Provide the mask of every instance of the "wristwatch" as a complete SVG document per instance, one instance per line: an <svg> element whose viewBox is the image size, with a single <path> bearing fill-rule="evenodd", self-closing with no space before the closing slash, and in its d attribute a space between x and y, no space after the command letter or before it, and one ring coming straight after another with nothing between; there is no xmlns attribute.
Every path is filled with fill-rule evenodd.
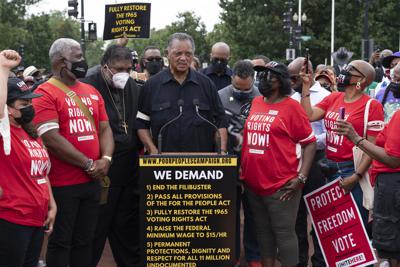
<svg viewBox="0 0 400 267"><path fill-rule="evenodd" d="M301 173L298 173L298 178L302 184L305 184L308 178L308 177Z"/></svg>
<svg viewBox="0 0 400 267"><path fill-rule="evenodd" d="M102 158L108 160L111 165L112 161L112 157L110 156L105 155L103 156L102 157Z"/></svg>

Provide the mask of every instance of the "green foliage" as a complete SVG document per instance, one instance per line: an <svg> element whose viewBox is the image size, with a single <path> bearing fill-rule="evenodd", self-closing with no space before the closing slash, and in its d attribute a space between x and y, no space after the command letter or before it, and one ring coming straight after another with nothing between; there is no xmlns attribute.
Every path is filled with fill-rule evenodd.
<svg viewBox="0 0 400 267"><path fill-rule="evenodd" d="M89 67L92 67L96 65L100 64L101 58L104 52L104 50L105 42L102 40L98 40L88 43L86 43L86 54L85 56Z"/></svg>
<svg viewBox="0 0 400 267"><path fill-rule="evenodd" d="M282 0L220 0L220 5L223 10L221 14L222 23L214 29L215 33L210 33L209 38L213 40L221 39L226 41L232 48L232 61L242 58L248 58L258 54L263 54L276 60L282 60L285 56L285 50L288 46L289 36L283 30L283 13L289 9ZM302 47L309 47L314 64L323 63L326 57L330 63L331 13L331 0L308 0L302 2L303 10L307 16L307 20L303 25L303 35L310 35L313 39L302 43ZM365 9L365 0L352 1L344 0L335 0L335 51L342 45L354 52L353 58L361 58L361 46ZM399 34L400 22L398 15L400 4L399 0L369 0L370 4L369 13L369 35L382 49L389 48L397 51ZM295 1L294 12L297 12L297 1Z"/></svg>
<svg viewBox="0 0 400 267"><path fill-rule="evenodd" d="M231 48L231 65L239 59L251 58L258 54L263 54L275 60L284 61L285 51L288 46L289 37L288 33L284 32L282 20L283 14L288 8L283 0L218 0L222 10L220 16L222 22L214 26L213 32L207 33L205 25L195 13L188 11L178 14L176 21L161 29L151 29L151 37L147 39L140 39L132 40L128 43L129 47L134 49L141 55L145 47L151 45L159 47L163 54L168 38L173 32L184 32L190 34L194 39L196 46L196 53L202 61L208 61L211 45L216 42L221 41L228 43ZM26 13L27 7L41 0L0 0L0 49L10 48L18 50L21 44L25 46L24 60L25 66L33 64L38 67L49 69L48 54L49 47L56 38L67 37L80 41L79 21L67 17L66 12L53 12L49 14L38 14L28 17ZM314 65L324 62L325 58L330 62L331 10L331 0L303 0L303 10L307 15L307 20L303 25L303 35L311 36L310 40L302 43L302 48L309 47ZM335 33L335 51L342 45L354 53L354 59L361 57L361 46L365 9L365 0L350 1L346 0L336 0ZM370 4L369 13L369 35L381 49L387 48L398 51L400 21L397 14L400 9L400 0L369 0ZM89 66L97 65L103 53L104 42L99 40L91 43L87 42L86 56ZM293 12L297 12L297 1L295 1Z"/></svg>
<svg viewBox="0 0 400 267"><path fill-rule="evenodd" d="M192 12L186 11L188 12L179 13L177 16L177 21L176 21L162 29L158 30L152 29L151 32L150 38L148 39L133 40L129 42L128 47L135 49L140 56L146 46L155 46L160 48L162 53L166 48L168 37L172 34L176 32L183 32L188 34L192 36L194 40L196 47L195 53L201 60L205 60L208 57L209 45L206 40L207 34L205 24L201 21L199 17Z"/></svg>
<svg viewBox="0 0 400 267"><path fill-rule="evenodd" d="M2 34L2 38L0 38L0 49L12 48L18 51L22 44L24 47L24 66L34 65L39 68L44 68L50 71L48 52L51 45L55 40L62 37L80 40L80 23L74 19L68 18L64 12L55 11L49 14L39 14L26 17L26 6L39 2L41 0L14 0L12 1L0 0L0 31ZM100 60L103 50L104 42L99 40L92 43L87 43L86 53L89 66L97 65Z"/></svg>

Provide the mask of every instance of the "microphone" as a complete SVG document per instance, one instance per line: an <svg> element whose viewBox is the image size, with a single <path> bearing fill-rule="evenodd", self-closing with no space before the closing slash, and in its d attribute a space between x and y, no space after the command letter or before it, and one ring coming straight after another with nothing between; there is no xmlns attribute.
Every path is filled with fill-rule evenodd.
<svg viewBox="0 0 400 267"><path fill-rule="evenodd" d="M197 99L193 99L193 104L195 107L196 113L198 117L202 119L202 120L206 122L213 127L216 131L217 138L216 145L217 154L221 154L221 136L220 134L217 126L202 116L199 112L199 105L200 103L198 99L196 98Z"/></svg>
<svg viewBox="0 0 400 267"><path fill-rule="evenodd" d="M177 104L179 108L179 114L175 117L173 118L162 126L159 132L158 137L158 149L160 155L162 152L162 133L165 128L171 124L176 121L182 116L183 112L184 101L181 99L180 98L177 102Z"/></svg>

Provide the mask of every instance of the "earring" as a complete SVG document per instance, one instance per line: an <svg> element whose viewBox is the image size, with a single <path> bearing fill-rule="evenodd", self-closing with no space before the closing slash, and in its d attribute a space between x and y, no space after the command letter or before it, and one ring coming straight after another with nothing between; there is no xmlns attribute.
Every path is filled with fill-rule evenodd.
<svg viewBox="0 0 400 267"><path fill-rule="evenodd" d="M358 90L361 88L360 83L361 82L357 82L356 87L357 91Z"/></svg>

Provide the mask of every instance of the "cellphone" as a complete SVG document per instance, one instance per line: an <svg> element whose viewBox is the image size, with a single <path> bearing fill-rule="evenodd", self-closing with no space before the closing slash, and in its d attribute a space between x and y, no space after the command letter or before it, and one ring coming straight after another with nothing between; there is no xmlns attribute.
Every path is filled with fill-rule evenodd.
<svg viewBox="0 0 400 267"><path fill-rule="evenodd" d="M49 224L48 226L47 224L43 226L43 230L46 231L50 230L49 229Z"/></svg>
<svg viewBox="0 0 400 267"><path fill-rule="evenodd" d="M342 120L344 120L345 114L345 108L344 107L340 107L339 110L339 118Z"/></svg>
<svg viewBox="0 0 400 267"><path fill-rule="evenodd" d="M308 48L304 49L306 50L305 55L304 64L306 67L306 74L310 73L309 72L308 64L309 60L309 50Z"/></svg>

